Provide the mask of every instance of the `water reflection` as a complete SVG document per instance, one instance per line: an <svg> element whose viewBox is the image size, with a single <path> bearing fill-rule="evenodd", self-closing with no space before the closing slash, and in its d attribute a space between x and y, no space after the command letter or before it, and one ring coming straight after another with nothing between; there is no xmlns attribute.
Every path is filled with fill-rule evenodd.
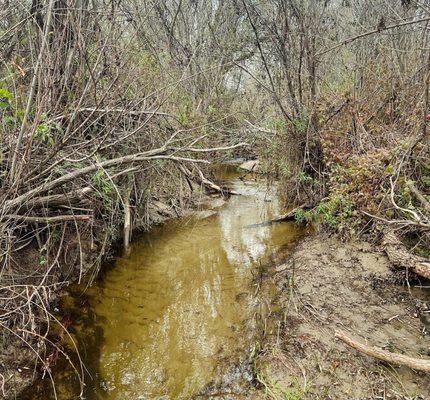
<svg viewBox="0 0 430 400"><path fill-rule="evenodd" d="M202 220L184 219L156 228L132 246L130 254L116 260L116 266L109 271L101 282L89 289L88 296L90 311L75 329L93 379L87 382L85 393L86 399L188 399L212 379L218 362L223 358L233 358L248 351L254 332L250 323L254 312L251 285L253 266L300 234L300 230L289 224L268 225L249 228L245 226L267 220L279 214L278 197L266 193L263 183L234 180L230 184L244 196L234 196L219 210L218 214ZM58 395L60 399L72 399L69 388ZM102 332L102 337L93 340L93 332ZM65 377L58 387L68 387Z"/></svg>

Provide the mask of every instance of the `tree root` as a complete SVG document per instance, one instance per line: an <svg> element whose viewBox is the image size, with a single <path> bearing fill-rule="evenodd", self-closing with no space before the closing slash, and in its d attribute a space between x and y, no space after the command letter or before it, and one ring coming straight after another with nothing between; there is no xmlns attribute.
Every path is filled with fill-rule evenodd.
<svg viewBox="0 0 430 400"><path fill-rule="evenodd" d="M430 360L420 359L410 357L402 354L394 353L390 352L374 346L369 346L361 343L351 338L341 331L335 331L335 337L339 339L343 342L349 346L362 353L374 358L390 363L394 364L403 365L413 369L430 373Z"/></svg>

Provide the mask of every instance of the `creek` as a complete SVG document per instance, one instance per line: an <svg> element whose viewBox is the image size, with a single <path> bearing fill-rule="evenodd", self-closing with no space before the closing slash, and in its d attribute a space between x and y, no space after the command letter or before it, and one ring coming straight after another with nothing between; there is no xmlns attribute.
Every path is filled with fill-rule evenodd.
<svg viewBox="0 0 430 400"><path fill-rule="evenodd" d="M169 221L144 234L133 243L128 253L117 256L91 287L74 286L63 301L61 312L72 315L73 322L69 329L76 343L86 368L84 398L89 400L158 399L190 399L219 376L221 365L226 367L249 356L255 341L257 329L256 315L261 312L261 299L256 293L256 277L261 266L271 262L280 254L285 254L297 238L304 232L292 223L260 224L282 213L282 205L274 184L268 189L265 180L253 178L245 180L229 166L219 172L219 177L241 195L233 196L222 205L217 200L202 203L199 211L187 217ZM78 398L79 388L75 374L62 361L53 370L58 400ZM47 383L43 389L33 389L28 399L44 400L51 389Z"/></svg>

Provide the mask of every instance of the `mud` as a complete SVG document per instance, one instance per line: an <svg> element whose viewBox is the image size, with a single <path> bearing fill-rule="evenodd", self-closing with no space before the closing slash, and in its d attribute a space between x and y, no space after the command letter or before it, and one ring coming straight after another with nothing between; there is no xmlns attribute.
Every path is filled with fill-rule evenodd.
<svg viewBox="0 0 430 400"><path fill-rule="evenodd" d="M278 305L281 311L273 312L267 320L268 332L261 338L259 354L254 359L255 382L262 390L251 398L266 399L430 399L430 376L402 367L384 364L348 348L334 337L334 329L341 329L358 340L392 351L418 357L430 358L429 315L430 293L427 288L401 286L395 282L385 255L378 252L369 244L361 242L342 243L337 239L319 235L306 238L283 264L274 266L267 272L266 285L276 285L278 292L277 298L272 300L272 305Z"/></svg>

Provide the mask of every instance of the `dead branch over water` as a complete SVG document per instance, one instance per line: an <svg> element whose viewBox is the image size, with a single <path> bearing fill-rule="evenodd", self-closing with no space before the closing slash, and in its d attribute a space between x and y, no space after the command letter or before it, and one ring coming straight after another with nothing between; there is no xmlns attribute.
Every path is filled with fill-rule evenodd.
<svg viewBox="0 0 430 400"><path fill-rule="evenodd" d="M319 224L346 237L383 232L383 245L393 265L412 270L429 279L430 202L429 132L430 52L429 7L425 2L380 0L373 2L260 1L240 0L220 1L84 0L0 0L0 325L9 336L23 341L49 375L50 324L56 320L49 308L61 287L74 280L81 281L87 273L94 277L113 240L122 236L127 247L134 228L147 229L154 220L151 204L163 204L177 212L193 203L193 191L198 189L234 195L211 178L210 162L242 156L259 159L263 171L281 180L289 212L279 219ZM0 375L0 386L5 392L5 378Z"/></svg>

